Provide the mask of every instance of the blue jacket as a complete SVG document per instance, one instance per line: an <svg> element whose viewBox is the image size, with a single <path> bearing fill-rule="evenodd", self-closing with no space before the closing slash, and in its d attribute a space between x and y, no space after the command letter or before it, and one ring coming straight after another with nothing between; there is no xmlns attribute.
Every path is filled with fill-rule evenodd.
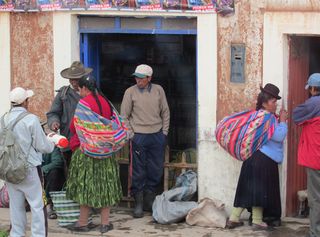
<svg viewBox="0 0 320 237"><path fill-rule="evenodd" d="M300 124L306 121L320 116L320 96L314 96L305 101L305 103L298 105L293 111L293 120L296 124Z"/></svg>
<svg viewBox="0 0 320 237"><path fill-rule="evenodd" d="M264 145L261 147L260 151L269 157L273 160L278 163L282 163L283 159L283 142L287 134L288 130L288 128L287 123L283 122L280 122L276 127L273 135L269 141Z"/></svg>

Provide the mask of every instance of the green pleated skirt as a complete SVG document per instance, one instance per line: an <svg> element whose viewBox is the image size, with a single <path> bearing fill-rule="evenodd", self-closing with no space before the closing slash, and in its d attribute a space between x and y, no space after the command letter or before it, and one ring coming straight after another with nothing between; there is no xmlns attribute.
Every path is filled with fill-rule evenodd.
<svg viewBox="0 0 320 237"><path fill-rule="evenodd" d="M66 192L67 198L76 201L81 205L85 205L96 208L112 206L118 203L122 197L122 192L119 174L119 167L117 162L114 157L103 159L102 160L91 158L85 155L78 148L72 156L66 188Z"/></svg>

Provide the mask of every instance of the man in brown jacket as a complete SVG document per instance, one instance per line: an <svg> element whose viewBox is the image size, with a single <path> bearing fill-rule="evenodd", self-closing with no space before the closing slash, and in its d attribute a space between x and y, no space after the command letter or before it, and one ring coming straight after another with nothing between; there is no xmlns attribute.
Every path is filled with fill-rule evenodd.
<svg viewBox="0 0 320 237"><path fill-rule="evenodd" d="M125 117L129 123L129 128L133 135L132 142L132 146L133 158L132 163L133 167L132 176L132 183L131 192L135 199L135 208L133 212L133 217L138 218L143 217L143 210L147 211L151 211L155 195L156 187L160 184L163 173L164 153L166 142L166 137L169 131L170 113L164 90L160 85L152 84L151 82L153 71L150 66L143 64L138 66L133 74L137 84L129 88L125 92L121 106L121 115Z"/></svg>

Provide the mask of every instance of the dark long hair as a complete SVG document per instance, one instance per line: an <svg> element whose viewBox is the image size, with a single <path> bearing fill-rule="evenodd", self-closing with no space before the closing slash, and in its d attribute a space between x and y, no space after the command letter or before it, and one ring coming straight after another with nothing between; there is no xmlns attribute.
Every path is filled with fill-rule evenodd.
<svg viewBox="0 0 320 237"><path fill-rule="evenodd" d="M99 108L100 114L102 114L102 106L99 100L98 95L102 96L108 103L110 107L111 113L112 115L112 107L110 102L107 98L97 86L95 78L91 75L89 75L81 78L78 83L80 88L86 87L92 94L95 99L96 103L97 103Z"/></svg>
<svg viewBox="0 0 320 237"><path fill-rule="evenodd" d="M267 103L270 100L275 98L275 97L269 94L262 91L261 91L258 96L256 106L256 110L259 110L264 108L263 105L263 103Z"/></svg>

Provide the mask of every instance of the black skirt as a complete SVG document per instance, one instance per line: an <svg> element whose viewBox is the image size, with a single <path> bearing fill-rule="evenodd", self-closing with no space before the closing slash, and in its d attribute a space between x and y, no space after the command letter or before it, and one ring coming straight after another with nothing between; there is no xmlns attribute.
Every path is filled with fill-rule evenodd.
<svg viewBox="0 0 320 237"><path fill-rule="evenodd" d="M246 208L250 211L251 207L264 207L264 216L275 217L281 217L281 201L280 196L279 177L278 164L270 158L261 152L257 150L250 158L243 162L240 175L238 182L234 203L234 207L239 207Z"/></svg>

